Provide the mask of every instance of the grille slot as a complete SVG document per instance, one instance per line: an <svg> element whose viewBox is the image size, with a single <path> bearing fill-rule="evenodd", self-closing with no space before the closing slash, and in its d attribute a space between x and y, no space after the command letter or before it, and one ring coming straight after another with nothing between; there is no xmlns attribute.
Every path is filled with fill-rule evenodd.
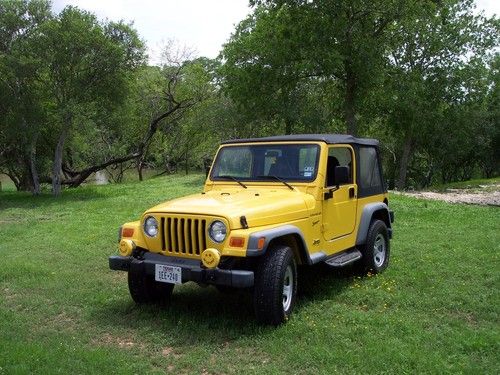
<svg viewBox="0 0 500 375"><path fill-rule="evenodd" d="M161 227L162 249L172 254L184 254L188 255L199 256L202 251L206 249L206 228L207 220L203 219L195 218L162 217L161 220Z"/></svg>
<svg viewBox="0 0 500 375"><path fill-rule="evenodd" d="M163 229L165 226L165 218L161 218L161 230L160 228L161 234L162 249L164 252L166 248L165 231Z"/></svg>

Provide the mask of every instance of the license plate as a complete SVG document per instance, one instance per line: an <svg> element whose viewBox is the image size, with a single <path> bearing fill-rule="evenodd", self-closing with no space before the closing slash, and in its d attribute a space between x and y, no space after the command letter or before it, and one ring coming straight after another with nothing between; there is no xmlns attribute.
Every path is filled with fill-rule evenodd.
<svg viewBox="0 0 500 375"><path fill-rule="evenodd" d="M161 282L176 284L182 284L182 269L179 267L175 267L166 265L156 264L155 267L155 280Z"/></svg>

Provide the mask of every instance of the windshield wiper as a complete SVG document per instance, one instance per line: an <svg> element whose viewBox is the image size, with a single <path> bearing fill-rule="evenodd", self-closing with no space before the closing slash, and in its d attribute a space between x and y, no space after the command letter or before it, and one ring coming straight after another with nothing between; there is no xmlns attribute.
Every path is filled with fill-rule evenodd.
<svg viewBox="0 0 500 375"><path fill-rule="evenodd" d="M244 188L247 189L247 186L240 181L236 178L234 176L228 175L220 175L222 176L217 176L217 178L230 179L236 182Z"/></svg>
<svg viewBox="0 0 500 375"><path fill-rule="evenodd" d="M289 189L294 190L293 186L292 186L285 181L279 177L275 175L259 175L261 176L257 176L257 178L271 178L276 180L282 183L288 187Z"/></svg>

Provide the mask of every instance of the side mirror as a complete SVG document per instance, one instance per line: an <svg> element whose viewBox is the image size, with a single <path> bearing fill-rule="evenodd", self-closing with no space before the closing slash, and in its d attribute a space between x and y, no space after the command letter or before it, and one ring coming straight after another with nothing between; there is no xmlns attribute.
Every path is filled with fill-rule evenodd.
<svg viewBox="0 0 500 375"><path fill-rule="evenodd" d="M350 182L350 178L349 167L347 166L336 166L334 171L334 175L333 184L336 187L330 188L329 187L325 193L324 191L324 199L327 200L332 198L333 196L333 192L339 189L339 185L341 185L346 184Z"/></svg>
<svg viewBox="0 0 500 375"><path fill-rule="evenodd" d="M334 184L337 186L349 183L349 167L345 166L337 166L335 167L334 178Z"/></svg>

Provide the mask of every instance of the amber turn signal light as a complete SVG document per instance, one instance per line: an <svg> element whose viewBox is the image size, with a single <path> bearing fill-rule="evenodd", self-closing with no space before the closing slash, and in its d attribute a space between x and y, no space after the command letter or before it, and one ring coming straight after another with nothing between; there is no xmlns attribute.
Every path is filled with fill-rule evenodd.
<svg viewBox="0 0 500 375"><path fill-rule="evenodd" d="M241 237L231 237L229 242L229 246L232 247L244 247L245 239Z"/></svg>
<svg viewBox="0 0 500 375"><path fill-rule="evenodd" d="M258 250L262 250L264 248L265 242L265 237L260 237L262 238L259 238L257 246Z"/></svg>
<svg viewBox="0 0 500 375"><path fill-rule="evenodd" d="M122 237L133 237L134 232L134 228L123 228L122 231Z"/></svg>

